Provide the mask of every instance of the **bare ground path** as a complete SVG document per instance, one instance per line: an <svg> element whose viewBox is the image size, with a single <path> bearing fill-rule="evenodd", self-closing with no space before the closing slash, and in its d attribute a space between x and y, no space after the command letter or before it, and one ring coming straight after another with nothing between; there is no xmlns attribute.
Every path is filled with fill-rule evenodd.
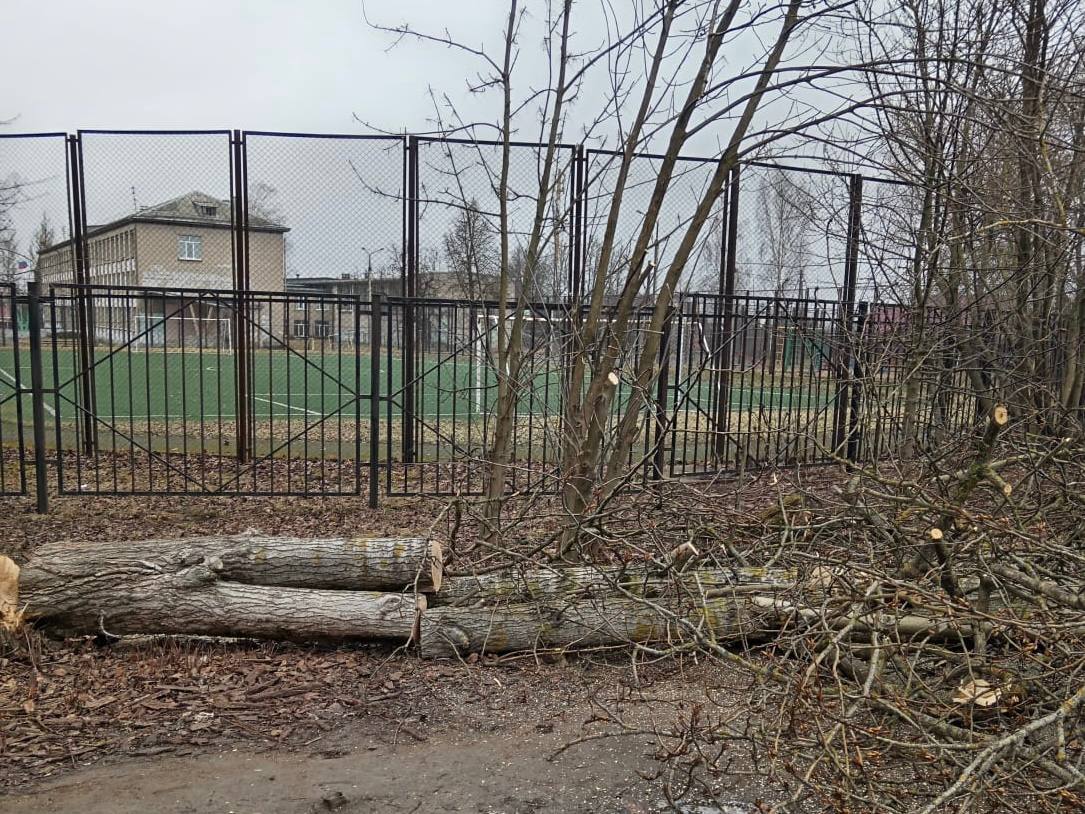
<svg viewBox="0 0 1085 814"><path fill-rule="evenodd" d="M551 762L550 758L567 737L564 732L541 733L533 726L485 735L462 734L392 746L371 735L345 732L334 747L315 745L312 751L260 753L243 748L188 757L132 758L113 765L79 771L31 791L0 799L0 812L7 814L188 814L194 812L235 812L239 814L307 814L311 812L525 812L645 812L659 810L663 800L656 784L639 778L636 770L651 771L650 746L643 738L606 739L578 745Z"/></svg>
<svg viewBox="0 0 1085 814"><path fill-rule="evenodd" d="M599 710L588 701L597 670L617 678L614 667L581 668L571 666L546 668L544 676L492 667L459 668L460 676L474 681L450 681L438 693L440 704L412 704L414 715L400 709L381 714L328 715L317 699L301 700L287 717L299 720L314 716L321 723L305 741L275 746L258 734L282 723L277 718L253 720L247 732L197 745L131 746L111 754L93 753L95 762L61 761L37 781L27 778L0 797L0 814L124 814L217 812L243 814L318 814L324 812L566 812L644 814L665 809L654 751L659 747L650 735L637 735L585 740L560 751L581 736L604 730L589 723ZM653 681L647 694L628 695L614 706L638 726L667 725L674 712L673 701L701 684L705 677L697 672L671 674ZM767 792L753 780L738 783L727 795L734 807L687 810L747 814ZM155 728L168 730L171 722L156 717ZM511 705L500 683L518 699ZM484 684L490 692L476 692Z"/></svg>

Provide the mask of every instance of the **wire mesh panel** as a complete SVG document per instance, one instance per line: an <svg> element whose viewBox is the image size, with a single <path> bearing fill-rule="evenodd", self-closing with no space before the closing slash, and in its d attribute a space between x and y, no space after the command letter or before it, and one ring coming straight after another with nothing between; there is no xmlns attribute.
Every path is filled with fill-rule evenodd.
<svg viewBox="0 0 1085 814"><path fill-rule="evenodd" d="M281 282L265 275L260 255L284 252L287 287L327 293L369 296L372 289L385 294L398 294L403 270L403 138L396 137L342 136L313 136L249 131L244 134L248 240L251 283L254 290L274 290ZM287 229L282 243L259 237L273 224Z"/></svg>
<svg viewBox="0 0 1085 814"><path fill-rule="evenodd" d="M497 422L492 415L497 384L498 337L503 331L511 336L517 305L510 303L504 321L493 301L498 294L502 260L500 204L502 145L495 143L418 139L415 176L412 181L411 229L416 236L412 254L415 302L399 304L397 327L392 334L403 353L395 359L402 424L390 427L389 438L396 435L405 468L389 486L394 492L428 488L481 490L478 461L490 447ZM560 421L557 374L569 324L564 315L573 257L571 212L574 150L558 146L548 182L544 183L546 146L518 143L510 147L507 196L508 295L532 304L524 311L522 352L512 386L516 391L512 436L513 459L527 464L509 463L509 488L520 488L524 473L550 472L556 421Z"/></svg>
<svg viewBox="0 0 1085 814"><path fill-rule="evenodd" d="M502 146L498 143L424 139L419 141L417 193L418 203L418 295L425 297L456 297L481 300L495 298L500 267L500 189ZM542 188L546 146L517 143L510 148L507 197L510 297L521 291L528 301L557 301L567 295L571 254L572 147L557 147L548 186ZM537 246L535 263L528 266L528 249L536 230ZM536 217L540 198L543 204L542 218L536 229Z"/></svg>
<svg viewBox="0 0 1085 814"><path fill-rule="evenodd" d="M3 360L0 370L0 457L0 495L23 495L27 492L24 416L29 417L29 399L24 397L24 385L22 368L26 352L24 348L25 332L20 333L21 311L25 314L25 307L20 309L14 284L0 285L0 356Z"/></svg>
<svg viewBox="0 0 1085 814"><path fill-rule="evenodd" d="M0 304L0 447L4 461L0 473L0 494L24 494L26 442L32 438L30 394L19 395L19 389L29 389L28 314L25 301L15 298L16 291L25 289L27 282L57 273L71 273L72 253L69 202L68 151L65 134L0 135Z"/></svg>
<svg viewBox="0 0 1085 814"><path fill-rule="evenodd" d="M655 267L643 291L651 297L656 293L702 200L706 195L718 162L710 159L684 158L677 162L648 239L647 261ZM627 275L629 260L648 216L662 162L658 156L638 155L633 158L622 193L622 199L615 227L612 255L606 269L606 292L617 293ZM599 270L601 248L620 179L621 154L609 151L589 150L586 154L585 274L589 290ZM719 291L723 258L724 220L722 201L717 201L708 220L701 229L695 248L684 265L677 286L679 290Z"/></svg>
<svg viewBox="0 0 1085 814"><path fill-rule="evenodd" d="M780 297L836 297L845 285L850 197L848 177L838 174L786 168L760 164L748 164L741 167L737 205L738 213L736 239L737 252L735 290Z"/></svg>
<svg viewBox="0 0 1085 814"><path fill-rule="evenodd" d="M9 283L18 282L22 287L28 279L39 279L50 274L53 264L70 270L70 238L68 164L65 134L25 135L0 134L0 282Z"/></svg>
<svg viewBox="0 0 1085 814"><path fill-rule="evenodd" d="M857 243L858 273L858 288L862 296L871 300L917 306L914 267L917 249L919 216L922 204L921 191L906 185L869 179L862 182L862 194L859 239Z"/></svg>
<svg viewBox="0 0 1085 814"><path fill-rule="evenodd" d="M218 290L233 288L235 280L231 146L228 131L141 132L80 131L87 275L85 283L96 285L118 285ZM279 281L272 287L279 290L283 277L282 253L269 257L268 279ZM46 283L69 282L73 280L47 279Z"/></svg>
<svg viewBox="0 0 1085 814"><path fill-rule="evenodd" d="M358 328L368 317L368 305L358 298L223 291L201 289L62 286L54 289L46 331L54 396L47 408L54 422L57 448L67 451L60 468L61 493L357 494L363 491L361 414L369 409L360 402L369 378L361 343L334 335L295 342L279 342L268 328L289 319L301 301L305 311L319 311L359 334ZM80 302L89 299L96 311L96 340L89 370L82 367L77 330ZM251 412L245 433L238 429L238 367L246 366ZM258 338L247 355L238 354L239 332ZM236 449L240 437L247 446L244 455Z"/></svg>
<svg viewBox="0 0 1085 814"><path fill-rule="evenodd" d="M274 455L293 455L311 462L354 461L359 468L369 457L369 406L362 398L368 391L371 359L370 302L374 295L400 294L403 282L403 181L403 139L395 137L330 136L245 132L244 170L247 204L245 228L249 273L254 287L270 289L274 281L266 275L262 257L278 253L285 257L285 298L264 302L269 311L249 314L248 344L252 354L252 383L242 395L253 417L254 451L266 442ZM299 466L291 490L342 491L361 489L355 473L346 478L341 466L329 484L325 470L311 472ZM287 230L280 244L265 229L271 223Z"/></svg>

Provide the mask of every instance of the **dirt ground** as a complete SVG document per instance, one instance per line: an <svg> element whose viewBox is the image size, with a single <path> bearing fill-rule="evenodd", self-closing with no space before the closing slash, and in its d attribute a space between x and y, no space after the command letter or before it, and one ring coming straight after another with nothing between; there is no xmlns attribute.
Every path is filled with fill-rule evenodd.
<svg viewBox="0 0 1085 814"><path fill-rule="evenodd" d="M456 662L426 661L388 646L303 647L295 645L145 637L104 645L89 639L54 642L36 638L16 653L0 651L0 813L214 812L308 814L327 811L616 812L627 814L666 810L660 740L652 733L690 715L694 706L737 707L742 688L734 678L686 659L633 667L628 651L540 658L524 656ZM0 551L22 562L45 540L132 539L240 532L253 527L268 533L307 535L446 535L452 522L443 499L390 498L374 513L355 498L56 497L48 517L36 516L28 500L6 499ZM745 814L781 798L784 788L758 778L737 741L729 775L709 778L721 803L712 807L689 795L684 800L686 814ZM549 533L558 519L538 510L524 545ZM473 536L467 524L460 528L461 540Z"/></svg>
<svg viewBox="0 0 1085 814"><path fill-rule="evenodd" d="M610 654L541 663L531 659L488 660L484 663L423 662L410 655L378 648L311 648L236 642L146 640L101 647L89 641L46 644L30 664L21 659L5 659L0 690L0 812L14 814L49 813L235 812L239 814L310 814L323 811L610 812L637 814L665 809L654 728L669 725L710 689L718 705L742 690L697 664L670 662L631 669L628 657ZM748 776L716 778L725 807L685 809L692 812L750 813L773 792ZM636 734L624 734L602 711L608 710Z"/></svg>

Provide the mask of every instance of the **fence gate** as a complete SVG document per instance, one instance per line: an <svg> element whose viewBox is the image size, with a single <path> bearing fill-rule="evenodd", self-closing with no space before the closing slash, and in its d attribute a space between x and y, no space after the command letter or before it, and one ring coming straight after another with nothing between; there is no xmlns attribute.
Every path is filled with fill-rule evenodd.
<svg viewBox="0 0 1085 814"><path fill-rule="evenodd" d="M142 494L358 495L368 489L368 369L368 304L356 297L186 289L57 286L47 302L46 334L52 374L52 399L48 406L58 450L58 478L61 493ZM319 315L327 328L317 336L296 336L290 331L297 315ZM88 322L91 341L83 348L79 320Z"/></svg>

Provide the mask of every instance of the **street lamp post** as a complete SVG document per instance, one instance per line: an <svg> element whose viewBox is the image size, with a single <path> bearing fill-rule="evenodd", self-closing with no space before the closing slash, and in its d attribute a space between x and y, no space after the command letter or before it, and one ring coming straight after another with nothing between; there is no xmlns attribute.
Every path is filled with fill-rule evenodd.
<svg viewBox="0 0 1085 814"><path fill-rule="evenodd" d="M369 300L372 301L373 291L373 279L372 256L386 250L382 248L372 251L365 247L362 247L361 251L365 252L367 256L367 279Z"/></svg>

